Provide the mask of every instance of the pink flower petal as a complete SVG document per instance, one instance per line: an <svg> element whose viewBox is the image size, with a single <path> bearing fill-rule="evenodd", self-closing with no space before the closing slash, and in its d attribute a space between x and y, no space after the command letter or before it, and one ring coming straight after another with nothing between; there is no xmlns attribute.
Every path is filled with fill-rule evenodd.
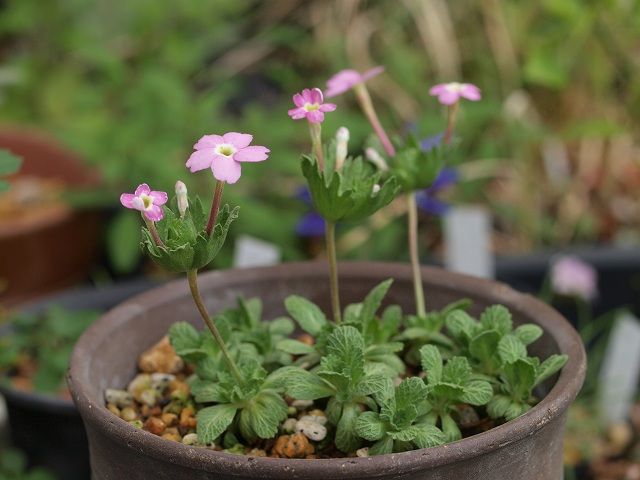
<svg viewBox="0 0 640 480"><path fill-rule="evenodd" d="M209 148L215 148L219 144L224 142L223 137L218 135L206 135L201 137L199 141L195 144L194 144L193 148L197 150Z"/></svg>
<svg viewBox="0 0 640 480"><path fill-rule="evenodd" d="M312 123L322 123L324 119L324 113L319 110L315 110L313 111L308 112L306 116L308 121Z"/></svg>
<svg viewBox="0 0 640 480"><path fill-rule="evenodd" d="M232 158L216 155L211 165L211 167L214 176L217 180L224 181L230 184L236 183L241 175L241 164L237 162Z"/></svg>
<svg viewBox="0 0 640 480"><path fill-rule="evenodd" d="M306 117L307 111L302 108L296 108L288 110L288 114L292 119L297 120L301 119Z"/></svg>
<svg viewBox="0 0 640 480"><path fill-rule="evenodd" d="M136 198L134 194L127 193L123 193L120 197L120 201L123 206L127 208L131 209L135 208L133 204L134 199Z"/></svg>
<svg viewBox="0 0 640 480"><path fill-rule="evenodd" d="M343 70L337 73L327 81L327 89L325 93L326 98L330 98L345 92L362 80L362 76L356 71L351 69Z"/></svg>
<svg viewBox="0 0 640 480"><path fill-rule="evenodd" d="M135 196L139 196L143 194L149 194L150 190L150 187L145 183L143 183L138 186L135 191Z"/></svg>
<svg viewBox="0 0 640 480"><path fill-rule="evenodd" d="M438 95L438 100L441 104L446 105L450 105L454 104L458 101L460 96L458 92L446 91L445 91Z"/></svg>
<svg viewBox="0 0 640 480"><path fill-rule="evenodd" d="M361 81L364 82L379 75L384 72L385 68L382 66L376 66L367 71L363 74L362 75Z"/></svg>
<svg viewBox="0 0 640 480"><path fill-rule="evenodd" d="M164 213L163 209L159 206L157 205L153 205L152 207L147 210L144 211L144 215L150 220L155 222L160 221L164 217Z"/></svg>
<svg viewBox="0 0 640 480"><path fill-rule="evenodd" d="M229 132L225 134L224 133L223 138L226 143L230 143L238 149L246 148L251 142L253 138L252 134L248 134L233 132Z"/></svg>
<svg viewBox="0 0 640 480"><path fill-rule="evenodd" d="M312 94L310 89L304 89L301 93L301 95L304 101L304 103L313 103L312 98Z"/></svg>
<svg viewBox="0 0 640 480"><path fill-rule="evenodd" d="M269 149L263 146L250 146L242 149L235 153L233 159L238 162L259 162L267 159L270 151Z"/></svg>
<svg viewBox="0 0 640 480"><path fill-rule="evenodd" d="M319 110L322 112L330 112L335 110L336 108L336 104L329 103L325 103L325 104L320 105Z"/></svg>
<svg viewBox="0 0 640 480"><path fill-rule="evenodd" d="M323 102L323 96L322 91L318 88L313 88L311 91L310 96L312 100L311 103L316 104L322 104Z"/></svg>
<svg viewBox="0 0 640 480"><path fill-rule="evenodd" d="M480 89L476 86L472 84L463 84L462 88L460 92L460 96L472 101L477 101L481 99L481 94Z"/></svg>
<svg viewBox="0 0 640 480"><path fill-rule="evenodd" d="M193 152L189 158L186 163L186 167L189 168L191 172L196 172L210 167L215 154L214 148L207 148Z"/></svg>
<svg viewBox="0 0 640 480"><path fill-rule="evenodd" d="M168 198L168 196L166 192L160 191L151 191L149 195L151 196L153 200L153 204L158 206L163 205L167 202Z"/></svg>
<svg viewBox="0 0 640 480"><path fill-rule="evenodd" d="M436 96L448 91L448 84L444 83L442 83L434 86L430 88L429 93L432 96Z"/></svg>
<svg viewBox="0 0 640 480"><path fill-rule="evenodd" d="M293 95L293 101L296 106L301 108L302 107L303 107L305 103L304 99L300 93L295 93L297 94Z"/></svg>

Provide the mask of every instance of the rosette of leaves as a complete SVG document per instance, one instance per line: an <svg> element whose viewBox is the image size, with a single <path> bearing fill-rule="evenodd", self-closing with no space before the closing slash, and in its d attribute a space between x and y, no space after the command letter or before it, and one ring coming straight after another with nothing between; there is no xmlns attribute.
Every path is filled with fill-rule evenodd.
<svg viewBox="0 0 640 480"><path fill-rule="evenodd" d="M493 396L493 390L491 384L484 380L475 378L467 358L458 356L450 358L445 364L438 348L433 345L425 345L420 349L422 367L426 375L428 405L425 420L434 425L439 424L448 442L459 440L463 436L454 418L457 413L456 405L461 404L466 404L474 406L486 405Z"/></svg>
<svg viewBox="0 0 640 480"><path fill-rule="evenodd" d="M306 178L314 207L319 214L328 222L353 222L363 220L390 203L398 193L399 187L394 177L390 176L383 180L382 173L376 170L370 162L366 162L360 157L354 158L348 157L339 171L335 171L335 148L325 149L325 167L323 171L319 169L316 157L312 155L303 155L301 166L303 174Z"/></svg>
<svg viewBox="0 0 640 480"><path fill-rule="evenodd" d="M501 352L505 353L513 349L526 352L526 347L540 337L543 332L539 326L532 324L524 324L514 329L511 314L507 308L501 305L493 305L484 310L478 321L462 310L457 310L449 313L445 321L448 332L454 340L457 352L470 358L474 363L474 368L486 375L494 376L498 374L504 361Z"/></svg>
<svg viewBox="0 0 640 480"><path fill-rule="evenodd" d="M398 306L389 306L379 319L376 314L393 280L386 280L372 289L363 302L349 305L345 308L343 322L358 329L362 336L365 346L364 355L366 364L370 367L387 369L389 375L397 375L405 371L405 365L396 354L405 346L400 342L391 339L398 334L401 322L402 312ZM301 356L293 363L307 369L316 367L326 352L328 338L337 326L328 319L319 307L303 297L292 295L285 300L285 308L303 331L314 337L315 343L310 345L294 339L285 339L280 341L277 348L287 353Z"/></svg>
<svg viewBox="0 0 640 480"><path fill-rule="evenodd" d="M412 377L404 379L395 389L389 381L384 388L373 395L380 408L380 412L368 411L360 414L355 425L356 433L365 440L375 442L368 450L369 455L378 455L411 450L415 448L426 448L444 444L446 440L444 433L434 425L423 420L428 408L426 400L428 393L428 388L419 377Z"/></svg>
<svg viewBox="0 0 640 480"><path fill-rule="evenodd" d="M400 334L395 337L395 340L408 342L409 345L405 357L410 364L417 365L420 363L420 356L419 349L424 345L428 343L435 344L448 349L453 348L453 342L445 335L442 332L446 319L451 312L458 310L464 311L469 308L472 302L468 299L462 299L445 306L441 310L427 312L426 316L409 315L404 318L404 328Z"/></svg>
<svg viewBox="0 0 640 480"><path fill-rule="evenodd" d="M141 247L155 263L172 272L184 272L201 269L213 261L224 244L230 224L238 217L239 206L231 209L227 203L219 210L216 223L210 235L205 234L208 217L199 198L195 197L189 201L189 207L183 219L177 213L174 198L171 208L164 206L164 219L156 223L156 228L164 246L158 246L154 241L150 232L146 227L142 227L142 236Z"/></svg>
<svg viewBox="0 0 640 480"><path fill-rule="evenodd" d="M289 336L294 330L294 325L291 319L283 316L270 321L262 321L262 301L257 298L246 300L238 298L238 308L225 310L218 316L226 322L231 328L237 341L244 346L252 346L255 350L255 355L260 359L261 363L268 371L272 371L279 367L291 364L292 360L291 355L277 348L278 344Z"/></svg>
<svg viewBox="0 0 640 480"><path fill-rule="evenodd" d="M335 428L335 444L337 448L346 453L354 451L361 446L362 440L357 434L355 428L356 422L361 410L361 405L365 405L373 410L377 410L377 404L370 396L385 388L389 381L389 377L385 375L385 370L365 365L364 340L361 333L354 326L339 326L327 337L326 352L317 371L313 372L294 367L285 367L287 382L287 394L295 399L308 400L329 399L325 410L328 420Z"/></svg>
<svg viewBox="0 0 640 480"><path fill-rule="evenodd" d="M197 403L204 404L215 403L199 410L197 414L197 433L200 442L207 444L214 442L224 433L228 432L250 444L259 439L269 439L276 436L280 424L287 416L287 404L282 397L284 390L282 372L278 370L269 375L257 359L249 356L242 356L239 360L238 365L242 378L241 383L228 371L225 364L221 363L217 375L217 382L197 378L190 383L191 391Z"/></svg>
<svg viewBox="0 0 640 480"><path fill-rule="evenodd" d="M428 188L433 183L444 164L448 146L436 146L427 150L423 150L418 139L413 135L409 135L405 142L397 146L396 155L389 162L390 173L395 177L403 192L407 193Z"/></svg>

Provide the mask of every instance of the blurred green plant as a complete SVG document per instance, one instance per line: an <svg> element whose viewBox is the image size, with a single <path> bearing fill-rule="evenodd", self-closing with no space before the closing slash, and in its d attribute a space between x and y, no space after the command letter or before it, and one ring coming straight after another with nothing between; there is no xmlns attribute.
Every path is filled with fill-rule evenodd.
<svg viewBox="0 0 640 480"><path fill-rule="evenodd" d="M9 330L0 337L0 381L11 386L13 377L22 377L35 392L51 394L60 393L66 389L65 378L70 356L75 342L91 323L99 316L99 312L87 310L77 311L70 311L55 305L42 314L19 313L8 321Z"/></svg>
<svg viewBox="0 0 640 480"><path fill-rule="evenodd" d="M14 173L20 168L21 163L21 159L10 152L9 151L0 149L0 177ZM0 192L6 191L9 187L9 183L7 181L0 178Z"/></svg>
<svg viewBox="0 0 640 480"><path fill-rule="evenodd" d="M27 459L24 453L19 450L11 448L0 449L0 480L56 480L55 476L47 470L38 467L36 468L28 469L27 464Z"/></svg>

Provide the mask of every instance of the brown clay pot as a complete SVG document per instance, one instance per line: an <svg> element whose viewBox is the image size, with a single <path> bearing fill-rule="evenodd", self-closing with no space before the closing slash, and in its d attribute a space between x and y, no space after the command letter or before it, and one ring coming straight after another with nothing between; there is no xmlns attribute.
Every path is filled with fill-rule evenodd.
<svg viewBox="0 0 640 480"><path fill-rule="evenodd" d="M541 326L546 334L532 346L533 354L545 357L553 353L567 353L570 359L561 373L543 386L546 396L525 415L491 430L444 446L376 457L317 460L293 460L240 456L191 447L165 440L134 427L110 413L104 406L103 393L107 387L124 387L135 374L138 355L161 338L176 320L187 320L201 328L201 321L190 298L186 281L177 281L129 300L99 319L83 336L75 347L68 379L73 398L85 424L89 439L93 480L146 480L150 479L197 480L289 479L293 478L330 480L367 478L439 480L560 480L562 476L562 439L567 408L577 395L585 376L586 356L578 334L556 311L531 296L521 294L502 284L431 268L422 268L429 308L437 308L465 296L473 300L473 314L491 304L502 303L511 310L516 324L531 322ZM266 319L284 314L283 299L290 294L303 295L329 311L328 271L323 263L293 263L274 267L212 272L201 277L201 290L211 313L233 306L238 296L262 298ZM411 271L407 264L365 263L340 264L341 293L343 305L361 300L374 285L387 278L395 279L386 301L399 304L407 311L413 310Z"/></svg>
<svg viewBox="0 0 640 480"><path fill-rule="evenodd" d="M11 305L74 284L86 278L99 252L101 213L96 211L77 211L63 205L52 205L27 216L0 220L0 276L3 287L0 291L0 304ZM37 131L14 127L1 127L0 132L0 148L9 150L23 159L23 163L17 176L29 176L47 179L55 182L65 189L84 189L95 188L99 183L99 178L95 170L89 169L76 154L63 147L55 140Z"/></svg>

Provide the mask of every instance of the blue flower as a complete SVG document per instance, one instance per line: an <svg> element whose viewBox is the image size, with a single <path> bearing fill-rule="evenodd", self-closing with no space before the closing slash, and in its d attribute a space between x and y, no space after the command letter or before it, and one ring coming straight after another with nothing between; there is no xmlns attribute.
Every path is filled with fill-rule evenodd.
<svg viewBox="0 0 640 480"><path fill-rule="evenodd" d="M299 200L308 205L311 211L303 215L297 223L295 229L297 235L301 237L322 237L325 233L325 221L320 215L320 214L313 210L313 206L311 196L309 190L306 186L301 186L297 191L295 197Z"/></svg>

